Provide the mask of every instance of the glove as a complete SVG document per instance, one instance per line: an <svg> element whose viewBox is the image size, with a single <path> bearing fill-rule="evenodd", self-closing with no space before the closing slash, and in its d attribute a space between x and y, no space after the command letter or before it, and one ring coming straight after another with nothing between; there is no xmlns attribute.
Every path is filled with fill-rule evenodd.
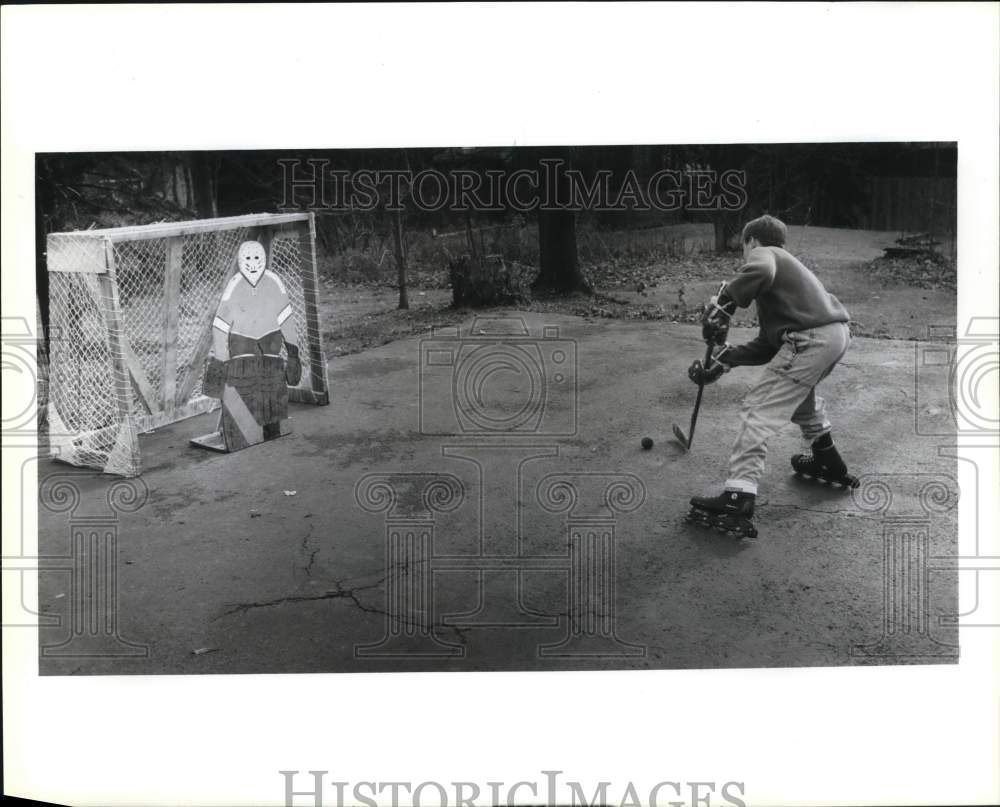
<svg viewBox="0 0 1000 807"><path fill-rule="evenodd" d="M710 344L723 345L727 341L730 315L725 309L719 306L717 296L713 296L705 307L702 316L702 335L705 342Z"/></svg>
<svg viewBox="0 0 1000 807"><path fill-rule="evenodd" d="M214 356L210 356L206 359L202 387L202 391L204 395L211 398L222 399L226 377L226 368L227 362L221 361Z"/></svg>
<svg viewBox="0 0 1000 807"><path fill-rule="evenodd" d="M702 364L701 360L695 360L688 370L688 377L694 383L700 385L713 383L726 372L726 366L720 363L713 363L707 370Z"/></svg>
<svg viewBox="0 0 1000 807"><path fill-rule="evenodd" d="M302 369L297 346L286 342L286 346L287 357L285 365L285 379L288 386L295 386L300 382L302 374Z"/></svg>

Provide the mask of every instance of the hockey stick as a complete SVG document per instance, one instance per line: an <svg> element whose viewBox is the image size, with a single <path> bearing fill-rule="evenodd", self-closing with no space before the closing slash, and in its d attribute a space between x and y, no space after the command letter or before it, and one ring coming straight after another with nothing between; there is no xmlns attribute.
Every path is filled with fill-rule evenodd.
<svg viewBox="0 0 1000 807"><path fill-rule="evenodd" d="M705 385L704 372L708 370L712 363L712 356L714 345L712 341L708 341L703 365L702 379L699 383L697 396L687 437L675 423L673 427L673 433L676 440L686 452L690 450L693 440L695 428ZM721 296L726 287L724 280L716 293L716 300Z"/></svg>
<svg viewBox="0 0 1000 807"><path fill-rule="evenodd" d="M675 423L673 426L673 433L676 440L686 452L690 450L693 440L696 424L704 389L705 384L703 377L698 386L698 390L687 437ZM703 368L706 372L712 362L712 355L713 345L710 341L707 345L705 357L703 364Z"/></svg>

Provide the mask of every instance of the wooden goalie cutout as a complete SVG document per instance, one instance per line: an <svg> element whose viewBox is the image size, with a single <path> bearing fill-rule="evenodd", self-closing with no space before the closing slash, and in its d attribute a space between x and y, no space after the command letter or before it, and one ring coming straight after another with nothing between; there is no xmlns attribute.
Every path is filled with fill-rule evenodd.
<svg viewBox="0 0 1000 807"><path fill-rule="evenodd" d="M267 269L268 254L259 241L246 241L239 246L238 271L226 285L213 322L212 351L206 362L203 389L204 395L221 400L221 412L218 431L192 440L194 445L222 452L231 452L290 433L287 422L289 397L288 388L299 383L302 372L296 333L292 321L292 308L286 288L278 275Z"/></svg>

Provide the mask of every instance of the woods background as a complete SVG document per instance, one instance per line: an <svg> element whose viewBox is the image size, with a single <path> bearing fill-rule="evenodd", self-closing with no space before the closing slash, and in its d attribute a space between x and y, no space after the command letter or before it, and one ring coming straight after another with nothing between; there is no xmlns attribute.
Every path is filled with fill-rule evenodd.
<svg viewBox="0 0 1000 807"><path fill-rule="evenodd" d="M748 219L767 211L793 225L921 233L944 244L943 254L955 261L957 146L952 143L842 143L810 144L481 148L41 154L36 158L36 277L42 321L47 322L47 276L44 251L46 233L277 211L285 199L283 160L323 159L335 170L425 169L486 171L537 167L540 157L558 157L589 178L598 170L611 171L613 187L632 169L641 180L662 169L680 170L693 165L721 172L735 169L745 172L748 205L741 211L635 210L518 213L510 210L486 212L426 211L411 204L401 213L386 211L384 203L372 210L316 210L320 273L334 283L389 285L398 291L398 307L408 307L408 286L452 287L454 304L481 305L521 302L530 288L558 293L593 292L590 275L606 262L648 262L678 254L723 253L736 247L738 228Z"/></svg>

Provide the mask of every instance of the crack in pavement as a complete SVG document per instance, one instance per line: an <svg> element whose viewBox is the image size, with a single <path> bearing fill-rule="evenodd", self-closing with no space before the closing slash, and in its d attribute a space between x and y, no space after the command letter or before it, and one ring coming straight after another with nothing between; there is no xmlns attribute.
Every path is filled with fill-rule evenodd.
<svg viewBox="0 0 1000 807"><path fill-rule="evenodd" d="M321 549L317 547L310 551L308 563L302 568L308 576L311 576L311 571L315 561L316 556ZM310 524L308 532L302 537L301 550L304 553L309 551L309 540L312 534L314 528L314 524Z"/></svg>
<svg viewBox="0 0 1000 807"><path fill-rule="evenodd" d="M461 645L466 646L467 644L466 634L471 628L452 625L447 626L442 624L438 627L446 628L455 634L457 639Z"/></svg>
<svg viewBox="0 0 1000 807"><path fill-rule="evenodd" d="M381 608L365 604L359 597L359 593L381 587L394 572L408 574L412 566L428 563L427 560L413 562L402 562L389 567L384 575L370 583L349 587L345 584L352 578L332 581L334 588L321 594L311 595L290 595L269 600L235 603L227 610L215 617L212 621L258 609L277 607L290 604L328 600L345 599L362 612L383 616L400 625L436 632L450 632L459 644L464 647L468 645L467 633L475 628L447 624L443 621L435 621L429 624L406 619ZM569 617L569 613L553 612L551 616L562 617Z"/></svg>
<svg viewBox="0 0 1000 807"><path fill-rule="evenodd" d="M427 627L422 623L404 619L385 610L364 604L358 598L357 593L380 587L392 574L394 570L401 570L403 574L408 574L411 566L425 563L428 561L418 561L414 563L406 562L390 566L382 577L368 584L348 588L344 586L349 578L333 581L334 588L318 595L289 595L271 600L236 603L211 621L216 621L224 617L247 612L254 609L276 607L287 604L339 599L347 599L362 612L383 615L399 624L423 629ZM433 624L429 628L444 627L443 625Z"/></svg>
<svg viewBox="0 0 1000 807"><path fill-rule="evenodd" d="M334 587L321 594L288 595L269 600L232 603L230 608L212 619L216 622L225 617L248 612L252 610L277 607L289 604L341 599L347 600L361 612L383 616L397 624L424 630L428 629L433 633L438 631L451 633L462 647L468 646L468 632L474 628L448 624L441 619L428 624L407 619L381 608L366 604L359 598L359 594L381 587L394 573L408 574L412 566L429 563L426 559L414 562L401 562L388 567L384 574L370 583L348 587L347 582L353 578L331 581ZM553 608L539 613L572 623L588 618L588 612L573 614L568 611ZM303 538L303 550L306 546L308 535ZM370 575L360 575L361 579Z"/></svg>
<svg viewBox="0 0 1000 807"><path fill-rule="evenodd" d="M856 512L847 510L827 510L811 508L796 504L790 504L766 502L758 505L756 509L759 510L769 507L778 508L788 508L803 511L823 514L826 515L842 515L853 518L874 521L881 521L882 519L872 516L862 515Z"/></svg>
<svg viewBox="0 0 1000 807"><path fill-rule="evenodd" d="M388 578L387 574L368 585L345 588L345 581L351 578L333 581L334 589L315 595L290 595L269 600L240 603L232 604L231 608L218 616L212 621L237 613L243 613L258 608L265 608L279 606L284 604L344 598L349 599L361 610L374 613L387 613L362 604L354 593L378 587Z"/></svg>

